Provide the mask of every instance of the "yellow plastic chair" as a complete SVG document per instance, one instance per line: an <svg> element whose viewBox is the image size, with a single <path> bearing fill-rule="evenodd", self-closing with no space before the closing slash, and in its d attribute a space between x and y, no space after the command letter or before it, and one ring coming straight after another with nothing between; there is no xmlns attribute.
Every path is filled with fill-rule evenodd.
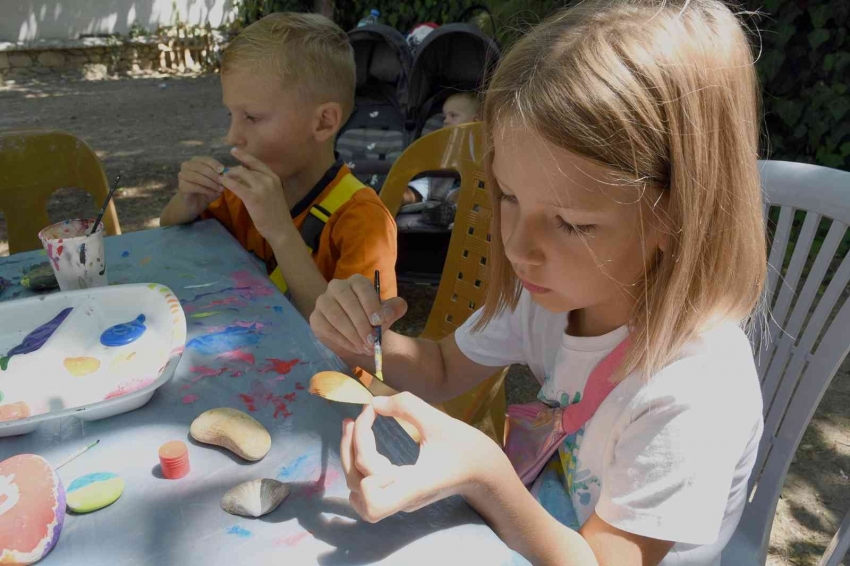
<svg viewBox="0 0 850 566"><path fill-rule="evenodd" d="M397 213L407 183L416 175L425 171L452 170L460 175L461 183L454 226L436 299L421 337L433 340L440 340L463 324L471 314L483 304L490 276L489 251L491 217L492 213L490 197L481 165L486 148L481 122L437 130L412 144L396 161L381 191L381 199L393 214ZM508 368L504 368L471 390L441 406L445 413L477 427L502 445L506 405L504 382Z"/></svg>
<svg viewBox="0 0 850 566"><path fill-rule="evenodd" d="M23 131L0 132L0 210L4 215L7 223L10 254L42 248L37 233L51 223L47 213L47 204L53 192L63 187L76 187L91 194L99 209L108 194L107 180L99 159L87 144L69 133L58 131L33 130ZM117 235L121 233L116 209L112 200L103 218L106 234Z"/></svg>
<svg viewBox="0 0 850 566"><path fill-rule="evenodd" d="M462 185L468 176L469 182L474 171L478 168L485 151L483 131L481 123L470 123L452 127L441 128L417 140L406 149L403 154L396 159L380 191L380 198L393 216L397 215L402 203L405 190L408 184L415 176L428 171L453 171L461 175Z"/></svg>

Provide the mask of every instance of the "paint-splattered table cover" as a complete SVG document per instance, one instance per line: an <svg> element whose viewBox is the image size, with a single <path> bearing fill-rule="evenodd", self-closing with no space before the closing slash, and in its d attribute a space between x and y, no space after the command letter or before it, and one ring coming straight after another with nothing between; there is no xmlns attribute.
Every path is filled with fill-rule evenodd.
<svg viewBox="0 0 850 566"><path fill-rule="evenodd" d="M183 227L151 230L106 239L109 284L155 282L169 286L180 299L187 316L189 342L174 378L159 390L148 404L136 411L91 423L71 417L51 421L29 435L0 439L0 461L20 453L35 453L55 464L85 444L100 438L100 444L58 471L66 487L77 477L94 472L115 472L126 480L126 491L114 505L88 515L69 515L56 548L41 562L44 566L151 565L173 566L350 564L451 565L527 563L508 549L463 500L453 497L410 514L400 514L373 525L357 520L347 501L348 492L338 459L342 418L356 415L358 408L329 402L307 394L308 379L317 371L344 368L343 363L316 341L306 322L266 278L264 269L214 220ZM223 406L243 409L265 425L272 435L272 450L262 461L250 464L227 451L194 442L187 433L192 420L204 410ZM228 489L246 480L265 477L291 483L294 492L275 512L256 520L229 515L220 509L220 499ZM418 448L392 420L380 419L376 426L379 450L397 464L415 462ZM43 253L33 252L0 259L0 276L9 283L0 293L0 302L32 294L18 284L24 270L45 260ZM157 451L163 443L177 439L188 443L191 473L180 481L163 479L159 470Z"/></svg>

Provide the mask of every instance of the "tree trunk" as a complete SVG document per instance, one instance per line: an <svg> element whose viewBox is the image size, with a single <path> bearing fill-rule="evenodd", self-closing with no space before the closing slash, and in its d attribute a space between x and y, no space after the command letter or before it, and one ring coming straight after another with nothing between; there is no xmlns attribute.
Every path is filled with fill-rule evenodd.
<svg viewBox="0 0 850 566"><path fill-rule="evenodd" d="M334 11L333 0L314 0L314 6L313 11L326 17L333 20Z"/></svg>

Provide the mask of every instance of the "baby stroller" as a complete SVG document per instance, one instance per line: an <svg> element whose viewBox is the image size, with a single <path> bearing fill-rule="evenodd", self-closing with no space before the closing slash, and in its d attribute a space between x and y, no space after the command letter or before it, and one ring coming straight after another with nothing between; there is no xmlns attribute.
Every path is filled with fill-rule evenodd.
<svg viewBox="0 0 850 566"><path fill-rule="evenodd" d="M362 182L379 191L393 162L409 144L411 134L405 126L408 95L408 81L411 64L411 58L408 46L402 34L387 25L372 24L351 30L348 34L354 50L357 73L354 112L337 136L336 149L343 161L347 163L356 177Z"/></svg>

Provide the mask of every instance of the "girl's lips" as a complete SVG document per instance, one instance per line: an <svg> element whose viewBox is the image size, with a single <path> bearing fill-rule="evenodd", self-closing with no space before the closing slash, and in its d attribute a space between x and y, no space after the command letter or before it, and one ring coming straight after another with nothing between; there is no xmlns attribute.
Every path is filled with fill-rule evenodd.
<svg viewBox="0 0 850 566"><path fill-rule="evenodd" d="M538 286L530 283L522 279L520 279L522 285L525 289L531 293L536 294L541 294L551 291L547 288Z"/></svg>

